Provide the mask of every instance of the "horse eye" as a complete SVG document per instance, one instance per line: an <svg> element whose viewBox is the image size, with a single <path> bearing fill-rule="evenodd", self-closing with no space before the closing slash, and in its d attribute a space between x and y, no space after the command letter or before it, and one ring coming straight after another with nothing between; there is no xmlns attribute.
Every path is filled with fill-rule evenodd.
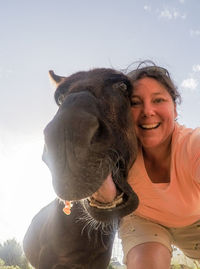
<svg viewBox="0 0 200 269"><path fill-rule="evenodd" d="M58 104L61 105L63 104L65 97L65 95L64 94L60 94L58 98Z"/></svg>
<svg viewBox="0 0 200 269"><path fill-rule="evenodd" d="M119 90L125 93L127 90L127 85L123 82L118 82L114 84L113 85L112 87L117 90Z"/></svg>

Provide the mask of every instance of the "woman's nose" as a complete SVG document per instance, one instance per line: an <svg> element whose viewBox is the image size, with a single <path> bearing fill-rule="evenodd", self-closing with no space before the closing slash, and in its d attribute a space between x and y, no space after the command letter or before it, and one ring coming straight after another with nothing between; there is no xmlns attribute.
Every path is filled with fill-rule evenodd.
<svg viewBox="0 0 200 269"><path fill-rule="evenodd" d="M153 106L151 103L146 102L146 103L143 104L142 115L145 117L149 117L154 115L155 114Z"/></svg>

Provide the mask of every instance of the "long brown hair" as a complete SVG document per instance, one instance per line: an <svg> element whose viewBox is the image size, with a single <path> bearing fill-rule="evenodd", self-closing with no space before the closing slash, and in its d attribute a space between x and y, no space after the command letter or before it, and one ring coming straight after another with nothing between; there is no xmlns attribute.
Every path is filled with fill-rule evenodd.
<svg viewBox="0 0 200 269"><path fill-rule="evenodd" d="M178 103L180 104L181 102L181 97L177 89L177 88L173 82L167 69L164 68L157 65L154 62L147 60L139 63L136 69L133 70L127 74L131 79L133 82L133 86L135 82L145 77L149 77L154 79L161 83L164 86L171 96L175 104Z"/></svg>

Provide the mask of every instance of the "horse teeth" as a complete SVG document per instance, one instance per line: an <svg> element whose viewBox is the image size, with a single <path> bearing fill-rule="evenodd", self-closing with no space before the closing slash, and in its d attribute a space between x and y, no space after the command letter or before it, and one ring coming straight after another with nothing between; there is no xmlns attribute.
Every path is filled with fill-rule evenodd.
<svg viewBox="0 0 200 269"><path fill-rule="evenodd" d="M91 207L95 207L101 209L109 209L114 208L123 203L123 197L124 193L122 193L116 197L113 201L114 202L106 203L102 203L96 200L92 197L91 197L88 199Z"/></svg>

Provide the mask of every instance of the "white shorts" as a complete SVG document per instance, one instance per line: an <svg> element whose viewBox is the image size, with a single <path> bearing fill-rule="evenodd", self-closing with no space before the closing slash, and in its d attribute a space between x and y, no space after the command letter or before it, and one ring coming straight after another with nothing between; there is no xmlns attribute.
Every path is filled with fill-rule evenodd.
<svg viewBox="0 0 200 269"><path fill-rule="evenodd" d="M140 244L148 242L158 242L162 244L167 247L172 254L172 249L171 245L178 247L184 254L190 258L195 259L200 259L200 220L191 225L179 228L169 228L159 224L147 219L142 218L133 214L130 214L121 220L120 225L119 232L119 236L122 240L122 246L124 254L124 261L126 264L126 257L129 251L134 247Z"/></svg>

